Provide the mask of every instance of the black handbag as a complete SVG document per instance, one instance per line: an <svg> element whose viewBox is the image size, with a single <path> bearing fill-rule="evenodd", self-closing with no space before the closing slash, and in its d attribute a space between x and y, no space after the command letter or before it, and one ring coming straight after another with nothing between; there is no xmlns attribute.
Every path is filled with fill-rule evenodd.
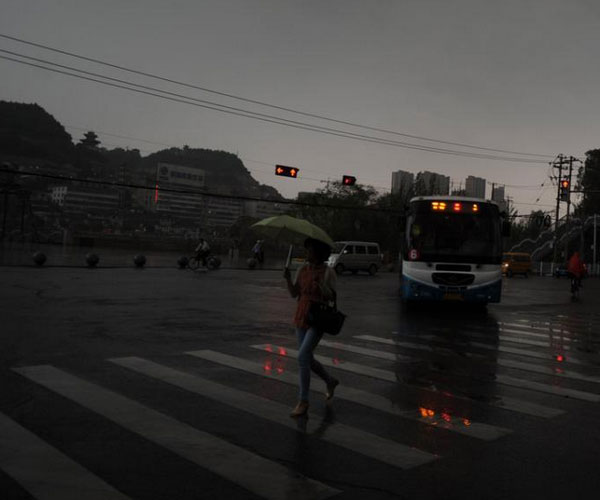
<svg viewBox="0 0 600 500"><path fill-rule="evenodd" d="M340 332L347 316L337 309L337 296L334 292L334 296L333 307L327 304L316 302L312 302L307 317L307 324L321 333L326 333L332 335L338 335Z"/></svg>

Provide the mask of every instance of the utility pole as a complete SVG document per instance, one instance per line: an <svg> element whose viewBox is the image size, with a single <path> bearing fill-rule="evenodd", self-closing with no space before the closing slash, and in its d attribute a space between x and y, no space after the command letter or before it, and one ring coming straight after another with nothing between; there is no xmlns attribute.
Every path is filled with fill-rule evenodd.
<svg viewBox="0 0 600 500"><path fill-rule="evenodd" d="M569 231L570 207L571 203L570 199L571 181L572 176L573 162L574 159L571 155L568 160L569 169L568 174L568 186L569 192L566 199L567 205L566 220L565 224L567 229L565 230ZM569 256L569 240L568 236L565 240L565 256L568 260Z"/></svg>
<svg viewBox="0 0 600 500"><path fill-rule="evenodd" d="M559 154L556 160L552 164L553 168L558 168L557 185L556 209L555 220L555 226L553 248L554 249L553 256L553 262L557 262L557 242L558 238L557 238L559 223L559 215L561 196L561 188L562 174L563 164L568 163L563 154Z"/></svg>

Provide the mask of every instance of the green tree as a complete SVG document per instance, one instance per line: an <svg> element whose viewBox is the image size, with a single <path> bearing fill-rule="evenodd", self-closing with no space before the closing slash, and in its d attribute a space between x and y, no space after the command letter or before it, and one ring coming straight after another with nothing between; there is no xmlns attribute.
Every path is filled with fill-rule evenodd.
<svg viewBox="0 0 600 500"><path fill-rule="evenodd" d="M400 236L403 231L405 206L413 193L405 193L378 195L377 191L371 186L360 185L346 186L339 182L334 182L314 193L304 193L299 197L299 201L310 206L298 206L294 215L306 219L323 228L335 240L349 240L372 241L379 243L383 251L390 253L392 260L396 257L400 243ZM345 208L335 208L337 205Z"/></svg>
<svg viewBox="0 0 600 500"><path fill-rule="evenodd" d="M577 188L584 192L583 198L576 210L583 216L596 214L600 213L600 149L596 149L587 151L584 166L579 169L577 180Z"/></svg>
<svg viewBox="0 0 600 500"><path fill-rule="evenodd" d="M341 240L364 239L364 232L369 229L370 215L365 209L377 200L377 191L373 187L360 185L346 186L339 182L331 182L325 187L313 193L307 193L300 195L298 200L305 205L301 205L296 208L296 216L306 219L323 228L335 240Z"/></svg>

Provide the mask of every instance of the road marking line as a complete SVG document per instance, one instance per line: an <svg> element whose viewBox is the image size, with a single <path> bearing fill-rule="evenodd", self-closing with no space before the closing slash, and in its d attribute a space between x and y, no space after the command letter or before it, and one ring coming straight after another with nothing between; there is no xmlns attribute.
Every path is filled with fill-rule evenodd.
<svg viewBox="0 0 600 500"><path fill-rule="evenodd" d="M567 351L571 349L571 347L566 345L561 345L558 339L553 342L531 340L499 334L496 338L501 341L536 347L540 347L559 348ZM471 330L465 336L469 338L473 338L485 340L490 340L489 332L486 334ZM440 328L433 329L442 333L447 333L448 330ZM423 335L422 338L433 337L430 335Z"/></svg>
<svg viewBox="0 0 600 500"><path fill-rule="evenodd" d="M547 367L505 359L500 359L492 360L487 356L476 353L468 352L464 353L471 357L477 357L485 359L500 366L511 368L557 377L596 383L600 383L600 377L582 374L577 372L567 372L560 368L556 368ZM409 342L399 341L368 335L359 335L354 338L369 341L376 342L381 344L390 345L433 352L436 350L440 352L446 352L451 355L457 354L454 350L444 347L436 347L428 345ZM393 360L395 355L392 353L367 349L363 349L362 354L383 359ZM327 341L321 341L320 345L337 348L343 350L348 350L354 352L354 350L348 349L346 345Z"/></svg>
<svg viewBox="0 0 600 500"><path fill-rule="evenodd" d="M34 497L41 500L79 500L83 498L87 500L126 500L130 498L121 493L98 477L5 415L0 412L0 468L19 483Z"/></svg>
<svg viewBox="0 0 600 500"><path fill-rule="evenodd" d="M558 322L561 320L552 321L550 322L546 321L517 319L513 325L522 327L547 330L548 328L558 330L569 331L576 334L585 333L596 333L596 331L600 326L600 322L595 321L580 320L573 318L569 318L564 322ZM537 326L539 325L545 325L543 326Z"/></svg>
<svg viewBox="0 0 600 500"><path fill-rule="evenodd" d="M563 332L553 331L548 331L545 333L532 332L519 330L512 328L499 327L499 331L506 334L508 338L512 338L513 335L519 338L526 338L531 337L535 339L545 339L554 343L563 342L573 344L580 344L585 343L587 339L563 334ZM465 331L481 332L485 334L485 330L470 328L466 328Z"/></svg>
<svg viewBox="0 0 600 500"><path fill-rule="evenodd" d="M342 344L338 342L333 342L322 339L318 344L329 347L334 347L343 346L341 348L349 352L360 354L371 355L372 350L364 347L352 345ZM389 353L380 353L384 357L381 359L388 359L394 361L406 362L410 362L415 361L413 357L404 355Z"/></svg>
<svg viewBox="0 0 600 500"><path fill-rule="evenodd" d="M547 418L553 417L564 413L564 411L509 397L502 397L502 399L497 401L483 401L466 396L462 396L454 394L449 394L451 398L478 402L484 404L520 413ZM363 365L341 361L335 362L327 357L315 355L316 359L326 366L339 369L360 375L364 375L381 380L402 384L418 390L438 394L447 394L447 391L442 391L432 388L415 387L400 380L398 380L395 373L387 370L376 369ZM284 348L287 356L297 358L297 351L288 348ZM254 345L249 347L263 351L265 351L269 344L263 345Z"/></svg>
<svg viewBox="0 0 600 500"><path fill-rule="evenodd" d="M137 434L252 492L257 495L272 500L316 498L323 499L339 493L339 491L321 483L301 476L285 467L161 413L123 396L48 365L13 368L15 372L63 396Z"/></svg>
<svg viewBox="0 0 600 500"><path fill-rule="evenodd" d="M545 360L555 360L554 355L547 353L541 353L537 351L509 347L501 345L495 345L469 341L458 344L458 348L463 348L474 347L501 352ZM448 339L444 339L440 337L431 335L421 335L417 337L406 337L421 340L430 340L445 345L450 345ZM588 365L591 367L595 367L599 366L592 363L588 363L584 360L579 359L565 356L565 364L575 364ZM356 338L368 340L374 340L378 342L388 343L391 345L394 341L389 339L385 339L369 335L357 335ZM422 345L416 343L413 345ZM421 344L425 346L429 344Z"/></svg>
<svg viewBox="0 0 600 500"><path fill-rule="evenodd" d="M505 353L545 360L551 360L556 361L556 354L542 353L535 351L499 345L500 346L494 346L489 344L474 342L470 342L471 346L489 350L497 350ZM600 366L582 359L563 355L563 359L562 363L566 365L572 364L583 365L597 368Z"/></svg>
<svg viewBox="0 0 600 500"><path fill-rule="evenodd" d="M550 334L566 334L570 335L582 333L584 332L575 331L559 325L555 325L549 324L547 326L543 327L538 326L530 324L517 323L511 322L497 322L504 327L512 328L516 328L526 330L538 330L545 333Z"/></svg>
<svg viewBox="0 0 600 500"><path fill-rule="evenodd" d="M540 392L592 402L600 402L600 394L592 393L548 384L521 379L501 374L494 374L493 380L501 384L507 385L519 388L523 388ZM440 370L432 370L434 371L444 373L453 373ZM395 372L388 371L388 377ZM287 352L293 352L289 348Z"/></svg>
<svg viewBox="0 0 600 500"><path fill-rule="evenodd" d="M336 390L334 397L406 419L416 421L428 425L445 429L449 431L488 441L497 439L512 432L512 430L478 422L474 422L467 418L453 416L439 411L431 415L431 408L421 408L403 409L396 406L389 399L379 395L341 385ZM287 372L267 374L262 364L210 350L188 351L186 354L236 369L298 387L298 374L293 372ZM314 382L311 379L311 391L322 393L325 386L321 380L315 377ZM314 383L318 384L318 388L314 388Z"/></svg>
<svg viewBox="0 0 600 500"><path fill-rule="evenodd" d="M228 405L263 419L268 420L300 432L296 421L290 418L288 406L276 402L247 392L235 389L137 357L110 359L110 361L134 371ZM306 425L313 428L308 432L312 434L318 433L318 438L402 469L409 469L434 460L438 457L424 451L339 423L331 423L324 431L320 422L313 422L309 420Z"/></svg>

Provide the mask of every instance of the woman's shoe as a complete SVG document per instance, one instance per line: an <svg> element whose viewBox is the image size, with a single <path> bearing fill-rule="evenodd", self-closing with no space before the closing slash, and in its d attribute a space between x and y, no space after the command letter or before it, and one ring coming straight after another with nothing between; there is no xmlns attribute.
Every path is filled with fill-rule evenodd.
<svg viewBox="0 0 600 500"><path fill-rule="evenodd" d="M327 401L332 399L334 395L335 389L339 384L339 380L335 379L334 379L329 383L327 385L326 397Z"/></svg>
<svg viewBox="0 0 600 500"><path fill-rule="evenodd" d="M305 415L307 412L309 407L309 403L306 401L300 401L292 411L290 414L290 417L299 417Z"/></svg>

